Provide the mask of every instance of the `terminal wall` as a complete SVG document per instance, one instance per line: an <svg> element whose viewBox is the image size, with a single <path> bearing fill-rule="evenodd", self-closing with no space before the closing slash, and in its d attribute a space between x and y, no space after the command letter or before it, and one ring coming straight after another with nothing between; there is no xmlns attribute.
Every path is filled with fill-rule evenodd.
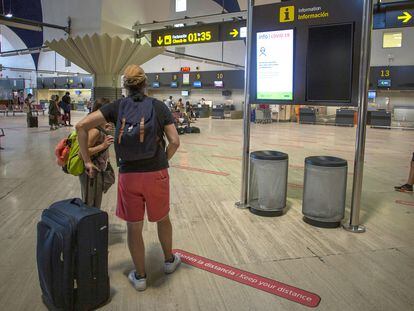
<svg viewBox="0 0 414 311"><path fill-rule="evenodd" d="M38 66L38 70L56 71L61 72L83 73L87 73L86 71L76 65L72 63L71 66L66 67L65 60L65 58L56 52L51 51L49 52L44 52L40 53L39 61Z"/></svg>
<svg viewBox="0 0 414 311"><path fill-rule="evenodd" d="M101 4L102 0L74 0L66 1L46 0L42 0L43 17L44 22L61 25L67 25L67 18L70 16L72 20L72 29L71 36L99 33L101 26L101 18L102 8ZM48 28L45 28L44 33L44 39L45 41L64 38L66 34L62 31Z"/></svg>

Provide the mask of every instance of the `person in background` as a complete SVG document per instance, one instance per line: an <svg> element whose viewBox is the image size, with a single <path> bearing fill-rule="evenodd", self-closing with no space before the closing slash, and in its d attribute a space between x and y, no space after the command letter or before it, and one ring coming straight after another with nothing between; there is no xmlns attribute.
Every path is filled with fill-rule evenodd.
<svg viewBox="0 0 414 311"><path fill-rule="evenodd" d="M142 233L144 222L145 210L149 221L157 223L158 235L164 254L164 272L168 274L173 273L181 262L180 257L172 252L172 225L169 217L170 205L170 190L168 168L168 161L173 157L180 145L179 137L170 111L161 101L145 96L145 91L147 78L142 68L136 65L129 65L124 72L124 86L128 91L128 98L105 105L99 110L87 116L76 125L81 153L87 173L90 177L97 168L91 160L88 149L89 131L98 126L108 122L117 124L117 131L119 135L116 142L117 159L119 159L118 200L116 215L127 222L128 240L128 245L135 267L128 275L128 279L137 291L146 290L145 247ZM153 116L158 126L154 129L148 128L149 133L145 135L146 126L139 137L142 137L145 147L155 150L155 155L150 157L144 157L139 160L122 160L123 155L132 158L140 155L135 153L120 155L117 150L121 149L125 152L140 143L139 139L127 140L123 146L122 142L124 137L128 138L127 133L124 133L125 122L131 116L119 115L121 105L124 111L136 109L136 103L143 105L152 105ZM164 133L169 143L165 150ZM153 140L144 141L146 136L150 137L155 136ZM130 125L126 130L135 131L134 126ZM118 121L119 116L123 121Z"/></svg>
<svg viewBox="0 0 414 311"><path fill-rule="evenodd" d="M91 98L87 101L87 105L88 113L91 113L92 111L92 98Z"/></svg>
<svg viewBox="0 0 414 311"><path fill-rule="evenodd" d="M114 140L112 136L105 134L101 129L93 128L88 131L88 149L89 155L93 160L94 165L98 168L98 172L91 179L86 172L85 172L79 176L81 187L82 200L89 206L100 208L101 206L104 187L104 173L107 168L109 161L109 152L108 148L113 144ZM110 102L108 99L102 98L95 101L93 105L92 112L97 111ZM105 130L108 130L110 126L109 124L105 124Z"/></svg>
<svg viewBox="0 0 414 311"><path fill-rule="evenodd" d="M21 92L19 92L17 99L18 97L18 104L21 110L23 110L24 102L24 94L21 90Z"/></svg>
<svg viewBox="0 0 414 311"><path fill-rule="evenodd" d="M185 113L185 109L182 98L181 97L178 101L177 105L177 109L182 113Z"/></svg>
<svg viewBox="0 0 414 311"><path fill-rule="evenodd" d="M167 107L171 109L171 107L172 109L174 104L173 102L173 98L174 97L170 96L169 97L166 101L166 103Z"/></svg>
<svg viewBox="0 0 414 311"><path fill-rule="evenodd" d="M24 108L25 112L29 113L30 115L33 107L32 106L32 105L34 102L33 95L30 93L29 93L26 98L24 102Z"/></svg>
<svg viewBox="0 0 414 311"><path fill-rule="evenodd" d="M414 175L414 154L413 152L413 157L411 161L411 163L409 175L407 183L403 185L394 187L396 191L403 192L413 193Z"/></svg>
<svg viewBox="0 0 414 311"><path fill-rule="evenodd" d="M59 120L58 120L60 113L60 109L57 102L57 95L53 95L52 94L51 99L49 102L49 112L48 110L49 116L49 120L50 130L54 130L58 129L59 125Z"/></svg>
<svg viewBox="0 0 414 311"><path fill-rule="evenodd" d="M66 92L62 99L61 106L64 112L65 118L64 117L65 123L65 125L70 126L72 126L71 121L71 100L70 93L68 92Z"/></svg>
<svg viewBox="0 0 414 311"><path fill-rule="evenodd" d="M203 98L201 98L200 104L203 105L205 105L205 99Z"/></svg>

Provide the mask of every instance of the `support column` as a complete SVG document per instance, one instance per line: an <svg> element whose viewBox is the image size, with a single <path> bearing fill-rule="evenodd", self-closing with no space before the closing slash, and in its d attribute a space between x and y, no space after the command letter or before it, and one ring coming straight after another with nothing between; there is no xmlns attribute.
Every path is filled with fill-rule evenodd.
<svg viewBox="0 0 414 311"><path fill-rule="evenodd" d="M373 1L369 0L360 1L364 4L363 19L363 23L361 49L360 72L359 77L358 110L358 122L356 142L356 147L354 167L353 186L350 219L349 224L344 224L343 228L348 231L356 233L362 233L366 231L366 228L360 224L360 215L363 179L365 153L366 131L368 100L367 96L369 88L369 82L371 47L371 39L373 15Z"/></svg>
<svg viewBox="0 0 414 311"><path fill-rule="evenodd" d="M100 98L108 98L111 102L121 98L122 89L121 86L121 78L119 74L94 74L94 86L92 90L92 99L94 100Z"/></svg>
<svg viewBox="0 0 414 311"><path fill-rule="evenodd" d="M247 31L246 46L247 48L245 61L245 65L244 104L243 131L243 143L242 166L242 171L241 194L240 201L235 204L237 208L248 208L249 192L249 174L250 164L249 166L250 158L250 130L251 116L250 93L251 60L252 40L253 11L255 0L247 0Z"/></svg>

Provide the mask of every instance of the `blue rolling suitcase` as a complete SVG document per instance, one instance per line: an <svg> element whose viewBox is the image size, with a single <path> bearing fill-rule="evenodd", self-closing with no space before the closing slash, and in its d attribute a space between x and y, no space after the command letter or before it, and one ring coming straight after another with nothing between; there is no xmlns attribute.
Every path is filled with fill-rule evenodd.
<svg viewBox="0 0 414 311"><path fill-rule="evenodd" d="M39 279L42 292L42 299L49 310L92 310L104 304L108 301L110 294L108 271L108 217L107 213L84 204L81 199L74 199L56 202L43 212L37 227L37 260Z"/></svg>

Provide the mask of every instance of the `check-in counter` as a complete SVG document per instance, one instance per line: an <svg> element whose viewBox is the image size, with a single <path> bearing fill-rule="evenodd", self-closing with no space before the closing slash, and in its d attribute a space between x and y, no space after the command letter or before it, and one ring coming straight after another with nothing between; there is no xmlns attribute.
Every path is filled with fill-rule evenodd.
<svg viewBox="0 0 414 311"><path fill-rule="evenodd" d="M212 109L212 113L211 117L214 119L224 119L225 117L225 106L223 105L214 105Z"/></svg>
<svg viewBox="0 0 414 311"><path fill-rule="evenodd" d="M372 111L371 114L371 127L390 127L391 125L391 113L386 111L387 110L378 110L376 111Z"/></svg>
<svg viewBox="0 0 414 311"><path fill-rule="evenodd" d="M196 114L198 118L209 118L211 114L211 109L209 105L197 105L199 106L194 106L193 109Z"/></svg>
<svg viewBox="0 0 414 311"><path fill-rule="evenodd" d="M394 106L394 120L398 122L414 122L414 107L412 106Z"/></svg>
<svg viewBox="0 0 414 311"><path fill-rule="evenodd" d="M354 126L354 124L355 110L349 109L337 109L336 113L335 124L335 125L340 126Z"/></svg>
<svg viewBox="0 0 414 311"><path fill-rule="evenodd" d="M316 122L316 113L314 109L312 108L300 108L299 113L299 120L301 124L315 124Z"/></svg>

